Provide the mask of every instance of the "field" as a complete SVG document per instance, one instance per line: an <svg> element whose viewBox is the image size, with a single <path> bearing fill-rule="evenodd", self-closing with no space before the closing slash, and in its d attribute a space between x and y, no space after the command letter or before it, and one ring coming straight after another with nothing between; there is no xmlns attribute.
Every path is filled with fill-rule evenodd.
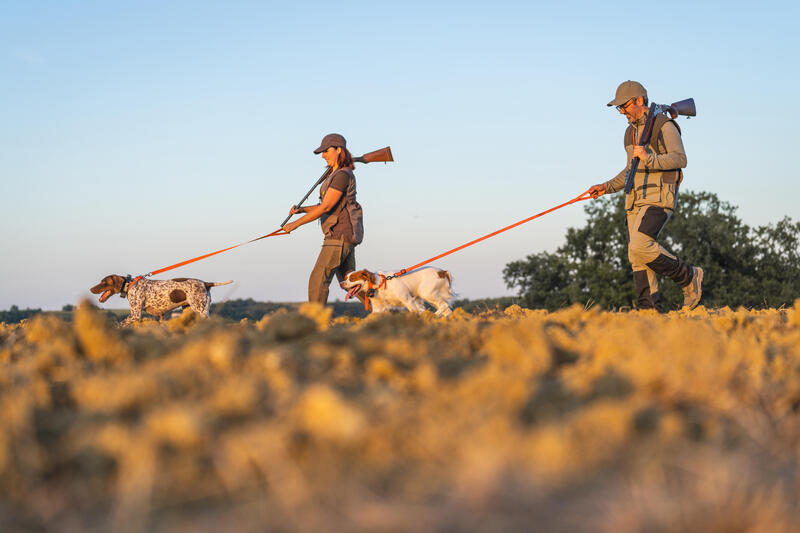
<svg viewBox="0 0 800 533"><path fill-rule="evenodd" d="M118 330L111 318L83 302L70 324L43 314L17 325L0 325L0 529L4 531L328 531L383 532L432 531L785 532L798 530L800 485L800 299L791 310L699 309L660 316L652 312L610 313L574 307L551 313L518 308L470 314L460 308L447 320L405 314L331 319L331 310L308 304L295 311L277 311L256 322L196 319L190 311L170 321Z"/></svg>

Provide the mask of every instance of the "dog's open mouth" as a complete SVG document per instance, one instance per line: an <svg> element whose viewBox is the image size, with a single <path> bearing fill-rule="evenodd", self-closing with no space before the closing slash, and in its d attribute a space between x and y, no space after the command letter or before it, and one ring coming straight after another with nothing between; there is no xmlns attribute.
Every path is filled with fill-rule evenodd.
<svg viewBox="0 0 800 533"><path fill-rule="evenodd" d="M103 303L113 294L113 290L109 288L107 284L101 283L89 289L91 293L96 294L100 294L102 291L102 295L99 298L99 302Z"/></svg>
<svg viewBox="0 0 800 533"><path fill-rule="evenodd" d="M347 293L344 300L347 301L351 298L355 296L361 289L361 285L357 285L353 287L347 292Z"/></svg>

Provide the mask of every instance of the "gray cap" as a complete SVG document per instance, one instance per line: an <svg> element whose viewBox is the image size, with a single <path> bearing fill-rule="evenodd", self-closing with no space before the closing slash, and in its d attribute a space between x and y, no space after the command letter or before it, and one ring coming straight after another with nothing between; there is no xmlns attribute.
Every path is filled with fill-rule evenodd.
<svg viewBox="0 0 800 533"><path fill-rule="evenodd" d="M642 97L647 98L647 91L641 84L635 81L628 80L620 84L617 88L615 98L606 105L609 106L614 106L621 105L636 97Z"/></svg>
<svg viewBox="0 0 800 533"><path fill-rule="evenodd" d="M315 155L325 151L331 147L339 147L346 148L346 140L341 134L332 133L327 135L323 138L320 146L314 150Z"/></svg>

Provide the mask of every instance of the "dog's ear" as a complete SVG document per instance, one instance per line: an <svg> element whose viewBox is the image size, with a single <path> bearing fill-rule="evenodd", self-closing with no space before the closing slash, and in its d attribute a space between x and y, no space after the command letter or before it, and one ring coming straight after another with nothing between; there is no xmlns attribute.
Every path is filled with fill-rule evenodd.
<svg viewBox="0 0 800 533"><path fill-rule="evenodd" d="M114 291L118 293L122 291L124 287L126 279L124 277L117 275L111 275L111 285Z"/></svg>

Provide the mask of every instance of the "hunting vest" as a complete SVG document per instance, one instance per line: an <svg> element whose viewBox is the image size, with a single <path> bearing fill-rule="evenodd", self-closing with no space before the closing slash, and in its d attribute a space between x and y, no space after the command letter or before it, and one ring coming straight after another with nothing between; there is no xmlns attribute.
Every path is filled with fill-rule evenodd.
<svg viewBox="0 0 800 533"><path fill-rule="evenodd" d="M626 209L630 210L635 205L654 205L674 210L677 204L678 189L683 177L682 169L649 169L640 161L634 180L634 188L626 197ZM667 154L667 149L663 138L662 129L667 122L672 122L680 135L681 130L677 122L662 114L658 114L654 120L653 127L648 147L657 154ZM638 144L638 139L634 138L635 129L633 125L629 125L625 132L624 139L625 148Z"/></svg>
<svg viewBox="0 0 800 533"><path fill-rule="evenodd" d="M332 209L320 217L322 230L325 238L342 239L352 244L362 243L364 230L363 225L363 211L360 205L356 200L356 181L352 169L346 168L341 168L330 174L323 182L320 189L320 202L325 195L333 180L334 175L340 172L346 172L349 178L347 188L343 193L342 197Z"/></svg>

